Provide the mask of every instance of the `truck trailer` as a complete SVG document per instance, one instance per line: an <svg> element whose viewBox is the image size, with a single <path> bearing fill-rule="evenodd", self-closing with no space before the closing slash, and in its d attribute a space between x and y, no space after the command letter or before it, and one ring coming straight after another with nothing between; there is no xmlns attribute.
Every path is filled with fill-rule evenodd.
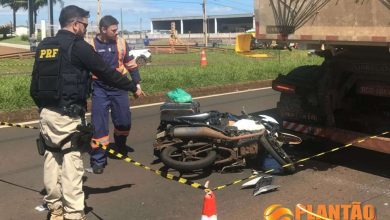
<svg viewBox="0 0 390 220"><path fill-rule="evenodd" d="M323 64L317 65L301 66L285 74L279 75L272 83L273 89L281 92L280 100L276 105L285 129L297 132L309 137L319 137L345 144L354 143L355 146L390 154L390 135L377 135L387 133L390 129L390 0L254 0L255 11L256 39L266 42L276 41L281 44L297 43L299 45L305 45L307 49L313 49L315 54L324 58Z"/></svg>

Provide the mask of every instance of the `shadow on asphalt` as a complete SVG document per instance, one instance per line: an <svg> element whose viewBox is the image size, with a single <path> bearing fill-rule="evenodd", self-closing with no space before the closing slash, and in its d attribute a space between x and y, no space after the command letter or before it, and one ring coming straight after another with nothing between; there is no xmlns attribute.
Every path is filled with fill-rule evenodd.
<svg viewBox="0 0 390 220"><path fill-rule="evenodd" d="M297 172L308 169L319 171L324 171L339 166L343 166L352 169L380 176L390 178L390 172L387 167L390 167L390 154L381 153L361 148L353 147L339 150L335 152L329 153L317 158L301 163L304 166L296 165ZM284 148L289 155L290 155L294 161L315 155L332 149L338 147L343 146L343 144L317 139L306 139L302 144ZM255 112L249 114L261 114L268 115L275 118L280 122L280 119L275 109L270 109L265 111Z"/></svg>
<svg viewBox="0 0 390 220"><path fill-rule="evenodd" d="M85 206L84 211L86 215L89 213L90 213L96 217L98 220L103 219L103 218L99 216L94 212L92 211L94 210L93 207L89 207L87 204L87 199L88 199L90 194L96 194L109 193L114 191L118 191L127 188L131 188L131 187L136 184L122 184L124 185L112 186L104 188L95 188L84 185L83 186L83 190L85 194Z"/></svg>
<svg viewBox="0 0 390 220"><path fill-rule="evenodd" d="M122 184L124 185L113 186L102 188L95 188L84 185L83 188L83 190L85 194L85 199L88 199L90 194L97 194L108 193L121 190L126 188L130 188L135 184Z"/></svg>
<svg viewBox="0 0 390 220"><path fill-rule="evenodd" d="M181 172L170 168L164 165L158 170L164 173L169 173L176 176L184 178L190 180L197 180L205 178L211 175L212 173L212 169L206 169L189 172Z"/></svg>
<svg viewBox="0 0 390 220"><path fill-rule="evenodd" d="M13 186L16 187L31 191L39 193L42 195L41 193L42 193L44 189L40 191L39 191L35 189L20 185L20 184L13 183L2 179L0 179L0 182L2 182Z"/></svg>
<svg viewBox="0 0 390 220"><path fill-rule="evenodd" d="M308 161L303 163L303 169L311 169L320 171L324 171L339 166L341 166L367 173L373 174L379 176L390 178L390 172L387 167L390 167L390 155L356 147L348 147L350 148L343 149ZM293 154L295 158L294 161L326 151L327 151L336 147L342 146L342 144L332 142L308 140L302 144L291 149L287 150L289 154ZM302 170L302 167L298 168Z"/></svg>

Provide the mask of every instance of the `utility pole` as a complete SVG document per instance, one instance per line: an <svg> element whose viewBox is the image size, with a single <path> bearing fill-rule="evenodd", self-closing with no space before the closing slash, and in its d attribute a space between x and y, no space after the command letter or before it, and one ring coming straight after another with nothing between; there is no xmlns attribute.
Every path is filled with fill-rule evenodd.
<svg viewBox="0 0 390 220"><path fill-rule="evenodd" d="M101 15L101 0L98 0L98 4L97 15L97 27L100 21Z"/></svg>
<svg viewBox="0 0 390 220"><path fill-rule="evenodd" d="M35 27L34 29L33 13L33 0L28 0L28 12L29 28L29 36L31 37L33 33L34 35L34 31Z"/></svg>
<svg viewBox="0 0 390 220"><path fill-rule="evenodd" d="M142 39L142 17L140 17L140 24L139 22L140 26L140 39Z"/></svg>
<svg viewBox="0 0 390 220"><path fill-rule="evenodd" d="M206 7L206 0L203 0L202 9L203 7L203 25L204 41L206 47L208 43L207 34L208 36L207 32L208 32L207 28L208 30L207 26L207 22Z"/></svg>
<svg viewBox="0 0 390 220"><path fill-rule="evenodd" d="M54 30L53 15L53 0L48 0L49 2L49 21L50 29L49 27L50 33L51 38L53 35L54 37Z"/></svg>
<svg viewBox="0 0 390 220"><path fill-rule="evenodd" d="M122 8L121 8L120 12L121 18L121 22L120 20L121 26L121 36L123 39L123 21L122 12Z"/></svg>

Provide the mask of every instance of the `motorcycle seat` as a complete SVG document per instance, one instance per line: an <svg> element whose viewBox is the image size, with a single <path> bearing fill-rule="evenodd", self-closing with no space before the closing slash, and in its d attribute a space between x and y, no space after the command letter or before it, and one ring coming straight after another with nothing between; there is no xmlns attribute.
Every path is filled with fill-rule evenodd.
<svg viewBox="0 0 390 220"><path fill-rule="evenodd" d="M202 121L206 120L210 118L211 114L207 112L208 113L204 113L192 115L188 115L175 117L175 119L181 120L198 121Z"/></svg>

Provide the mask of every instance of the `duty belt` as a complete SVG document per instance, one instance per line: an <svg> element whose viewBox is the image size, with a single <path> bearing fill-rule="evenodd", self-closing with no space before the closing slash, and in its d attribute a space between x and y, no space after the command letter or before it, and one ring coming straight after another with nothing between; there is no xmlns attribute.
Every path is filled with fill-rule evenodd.
<svg viewBox="0 0 390 220"><path fill-rule="evenodd" d="M66 115L70 117L78 117L76 116L84 117L85 115L85 109L79 105L75 104L73 104L68 107L63 106L65 107L60 108L62 114Z"/></svg>
<svg viewBox="0 0 390 220"><path fill-rule="evenodd" d="M53 152L57 152L68 153L72 151L78 150L87 151L93 134L93 127L90 123L86 124L85 113L85 109L79 105L73 104L68 107L49 108L49 109L58 113L64 115L74 118L75 117L81 117L81 124L77 125L76 132L70 134L59 143L59 148L55 148L48 146L44 143L44 140L41 135L37 140L38 154L43 155L45 150ZM63 150L61 149L67 142L71 142L71 147Z"/></svg>
<svg viewBox="0 0 390 220"><path fill-rule="evenodd" d="M77 127L77 131L73 133L70 134L59 143L59 147L51 147L45 144L45 142L41 134L37 140L37 144L38 152L40 155L44 155L45 150L58 153L61 152L65 154L74 151L88 152L89 151L90 143L93 133L93 126L89 123L86 125L79 124ZM63 149L61 148L70 141L71 145L69 148Z"/></svg>
<svg viewBox="0 0 390 220"><path fill-rule="evenodd" d="M84 117L85 115L86 110L81 105L75 104L73 104L69 106L57 107L43 107L53 111L59 113L59 114L68 116L73 118L76 117Z"/></svg>
<svg viewBox="0 0 390 220"><path fill-rule="evenodd" d="M57 153L61 153L60 152L64 154L66 154L73 151L77 151L80 150L73 147L70 147L65 149L50 147L46 145L45 148L45 150L47 150L51 152Z"/></svg>

